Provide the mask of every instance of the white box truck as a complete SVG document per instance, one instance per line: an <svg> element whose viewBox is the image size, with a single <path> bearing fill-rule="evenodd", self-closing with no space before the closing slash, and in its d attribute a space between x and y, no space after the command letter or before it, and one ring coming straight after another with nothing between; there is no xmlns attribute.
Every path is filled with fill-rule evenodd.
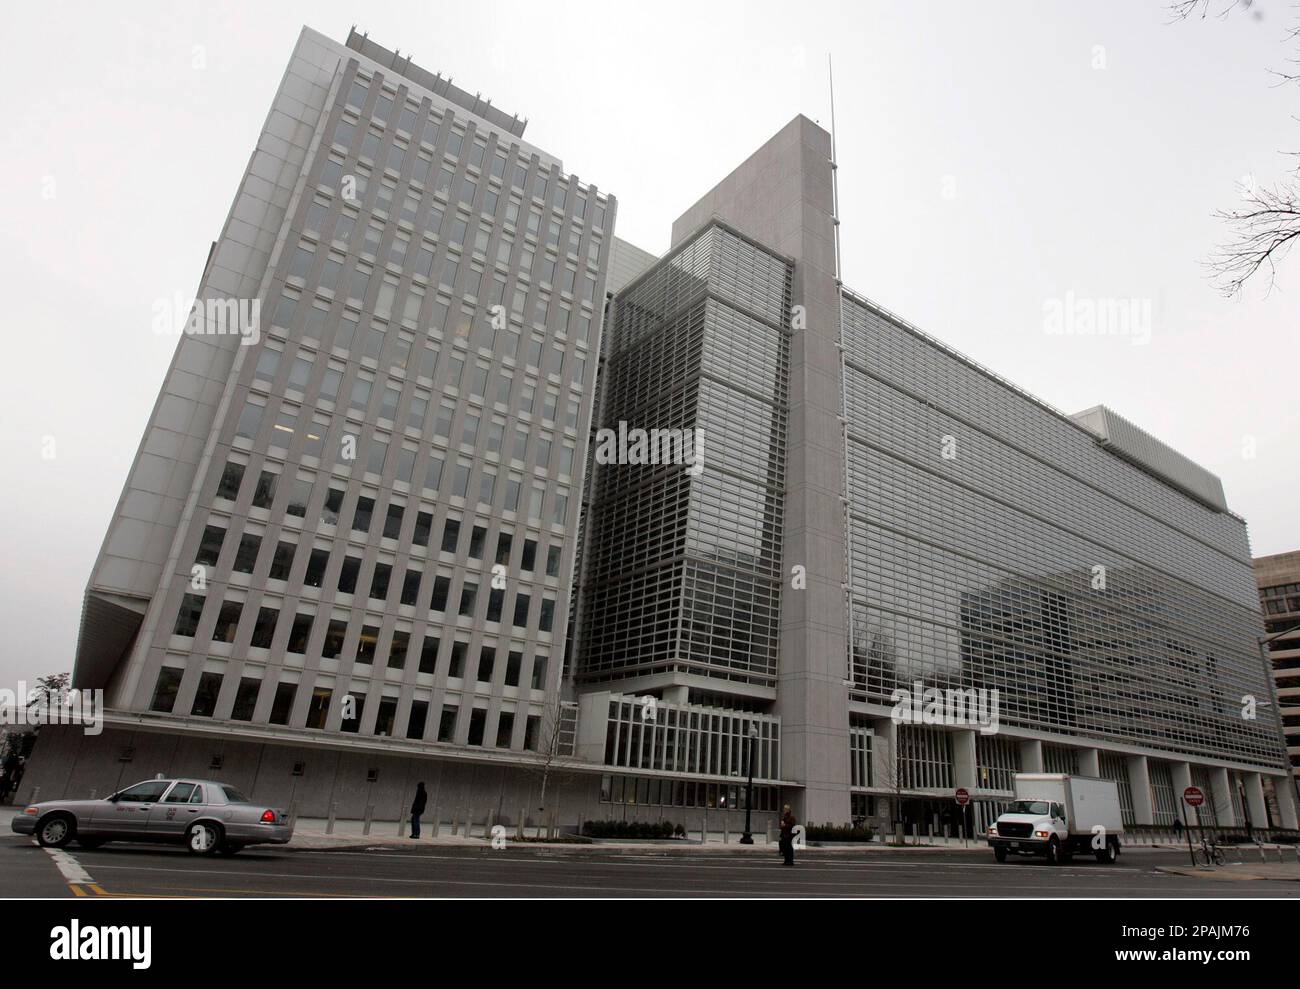
<svg viewBox="0 0 1300 989"><path fill-rule="evenodd" d="M1005 862L1008 855L1043 856L1051 865L1067 861L1076 853L1092 853L1100 863L1114 863L1119 855L1123 826L1117 782L1075 775L1040 773L1021 773L1014 777L1015 800L988 830L987 839L998 862Z"/></svg>

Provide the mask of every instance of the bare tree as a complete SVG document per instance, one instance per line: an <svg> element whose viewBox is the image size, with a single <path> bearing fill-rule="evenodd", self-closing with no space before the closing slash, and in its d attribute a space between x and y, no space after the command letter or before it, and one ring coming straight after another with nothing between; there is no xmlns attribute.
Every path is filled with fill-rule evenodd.
<svg viewBox="0 0 1300 989"><path fill-rule="evenodd" d="M1244 205L1239 208L1217 211L1214 216L1224 221L1230 232L1226 241L1210 255L1204 264L1210 276L1224 296L1234 297L1240 294L1246 282L1262 269L1267 272L1269 290L1276 283L1276 264L1285 258L1300 235L1300 167L1290 175L1271 186L1258 185L1252 179L1240 189ZM1167 8L1175 21L1212 16L1224 18L1235 10L1248 10L1255 6L1254 0L1175 0ZM1300 81L1300 71L1269 70L1279 86ZM1284 40L1300 48L1300 28L1300 24L1285 30ZM1300 66L1300 56L1286 60L1292 65ZM1286 152L1294 158L1300 153ZM1256 10L1254 16L1263 16Z"/></svg>
<svg viewBox="0 0 1300 989"><path fill-rule="evenodd" d="M891 826L888 841L894 842L902 824L901 808L903 784L903 774L898 756L897 735L897 727L892 741L887 741L884 747L884 757L881 761L880 784L891 792L890 807ZM884 738L889 739L887 734Z"/></svg>
<svg viewBox="0 0 1300 989"><path fill-rule="evenodd" d="M525 774L540 783L540 791L537 809L549 832L555 827L554 815L558 813L558 804L548 818L548 796L585 775L577 769L573 752L575 723L572 716L575 712L558 700L543 713L539 723L536 760L523 764Z"/></svg>

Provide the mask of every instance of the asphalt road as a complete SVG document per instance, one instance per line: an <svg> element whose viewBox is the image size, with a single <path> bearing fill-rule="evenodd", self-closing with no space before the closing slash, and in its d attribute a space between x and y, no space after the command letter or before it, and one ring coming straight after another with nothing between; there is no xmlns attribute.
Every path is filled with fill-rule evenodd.
<svg viewBox="0 0 1300 989"><path fill-rule="evenodd" d="M182 849L142 845L113 845L91 852L71 847L57 858L21 836L0 836L0 897L120 896L203 897L887 897L1069 896L1080 897L1300 897L1300 883L1263 881L1226 882L1156 873L1153 866L1182 864L1176 852L1127 851L1116 867L1086 861L1053 868L1031 859L997 865L986 850L844 856L804 855L792 870L782 867L775 856L697 853L679 856L510 849L316 852L250 849L232 858L199 858Z"/></svg>

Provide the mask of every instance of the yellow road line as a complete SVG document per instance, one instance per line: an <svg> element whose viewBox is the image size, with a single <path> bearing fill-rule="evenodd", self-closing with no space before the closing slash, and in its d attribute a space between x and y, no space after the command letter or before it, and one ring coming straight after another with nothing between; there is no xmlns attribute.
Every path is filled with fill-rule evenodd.
<svg viewBox="0 0 1300 989"><path fill-rule="evenodd" d="M104 890L99 884L91 884L90 889L100 896L107 896L111 895Z"/></svg>
<svg viewBox="0 0 1300 989"><path fill-rule="evenodd" d="M75 896L80 897L85 897L88 895L78 884L68 883L69 887Z"/></svg>

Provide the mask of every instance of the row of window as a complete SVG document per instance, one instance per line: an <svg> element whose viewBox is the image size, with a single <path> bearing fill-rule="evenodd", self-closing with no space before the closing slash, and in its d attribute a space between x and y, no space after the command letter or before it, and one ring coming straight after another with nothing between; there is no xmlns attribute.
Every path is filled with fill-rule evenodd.
<svg viewBox="0 0 1300 989"><path fill-rule="evenodd" d="M413 700L401 736L411 740L431 740L447 743L454 743L462 705L444 701L435 734L426 739L429 728L429 701ZM515 723L515 712L500 711L493 734L487 732L488 710L480 707L471 707L465 744L483 747L488 736L495 738L494 748L512 748ZM171 714L184 714L174 710L183 675L181 668L165 667L160 671L150 707L152 711ZM221 673L205 672L201 676L189 714L194 717L214 717L224 677ZM241 677L228 720L252 722L259 696L266 682L258 677ZM306 719L302 727L318 730L325 728L335 700L333 688L313 687L307 703ZM280 681L276 686L268 724L289 726L300 684ZM356 734L361 733L366 698L345 692L337 698L340 731ZM384 697L380 701L371 735L378 737L396 737L398 727L398 698ZM537 750L540 741L541 717L529 714L525 723L522 749Z"/></svg>

